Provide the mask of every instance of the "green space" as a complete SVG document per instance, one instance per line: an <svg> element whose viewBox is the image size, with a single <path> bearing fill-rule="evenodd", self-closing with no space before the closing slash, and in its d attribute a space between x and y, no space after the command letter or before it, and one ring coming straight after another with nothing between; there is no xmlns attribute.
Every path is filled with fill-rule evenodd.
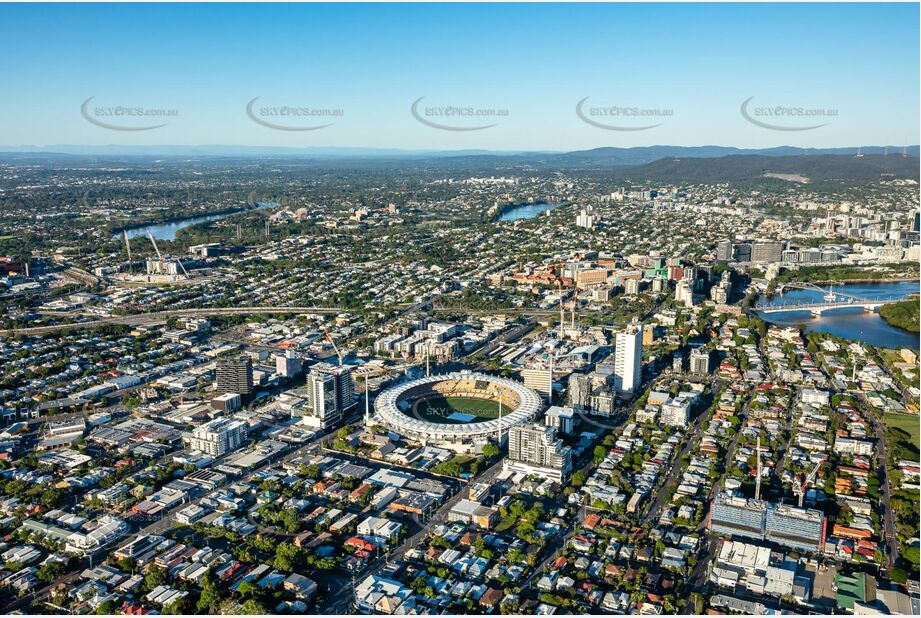
<svg viewBox="0 0 921 618"><path fill-rule="evenodd" d="M899 429L910 435L912 444L917 448L921 448L921 419L918 415L895 413L885 413L883 419L884 423L887 427Z"/></svg>
<svg viewBox="0 0 921 618"><path fill-rule="evenodd" d="M410 415L423 421L446 424L461 424L467 422L479 422L494 419L499 416L499 403L488 399L465 397L447 397L438 396L418 401ZM455 412L472 415L476 417L470 421L453 420L448 417ZM503 406L503 413L509 413L509 406Z"/></svg>
<svg viewBox="0 0 921 618"><path fill-rule="evenodd" d="M919 324L921 324L921 309L919 309L919 299L915 298L904 301L885 305L880 308L880 316L890 325L915 333L919 333Z"/></svg>

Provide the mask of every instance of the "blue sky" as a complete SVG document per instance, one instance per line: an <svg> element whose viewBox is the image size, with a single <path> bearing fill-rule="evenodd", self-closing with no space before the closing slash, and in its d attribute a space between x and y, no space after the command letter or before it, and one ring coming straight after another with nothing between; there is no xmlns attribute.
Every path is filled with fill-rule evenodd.
<svg viewBox="0 0 921 618"><path fill-rule="evenodd" d="M744 147L797 146L827 147L919 143L919 9L918 4L685 4L317 5L263 4L201 5L0 5L0 145L86 144L219 144L310 147L346 146L415 149L567 150L607 146L720 144ZM177 110L165 127L146 131L115 131L97 126L80 115L81 103L94 96L91 106L121 106ZM264 105L341 110L341 116L324 120L258 117L291 125L335 124L316 131L280 131L257 124L246 115L246 103L258 96L257 115ZM420 96L426 119L461 127L485 124L481 119L436 117L426 109L443 105L508 111L492 128L475 131L443 131L418 122L409 109ZM639 131L608 131L584 122L576 113L576 103L590 96L585 108L616 106L670 111L672 115L659 119L592 116L605 123L633 127L663 122L660 127ZM751 108L782 106L835 111L822 119L796 117L760 118L784 126L826 125L810 131L775 131L745 121L739 107L751 96ZM150 126L150 119L113 119L122 125Z"/></svg>

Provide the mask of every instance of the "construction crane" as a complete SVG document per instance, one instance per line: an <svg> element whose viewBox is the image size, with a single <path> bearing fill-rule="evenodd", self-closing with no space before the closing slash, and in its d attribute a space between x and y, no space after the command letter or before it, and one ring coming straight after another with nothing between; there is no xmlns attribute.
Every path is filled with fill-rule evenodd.
<svg viewBox="0 0 921 618"><path fill-rule="evenodd" d="M160 252L153 236L149 231L148 236L150 239L157 254L158 259L161 263L163 259L161 252ZM190 277L188 272L185 268L180 259L177 258L176 261L186 277Z"/></svg>
<svg viewBox="0 0 921 618"><path fill-rule="evenodd" d="M343 366L343 356L339 349L336 345L330 334L326 328L324 328L323 331L326 339L332 346L338 357L339 362L339 366Z"/></svg>
<svg viewBox="0 0 921 618"><path fill-rule="evenodd" d="M123 238L126 246L129 274L132 269L132 258L130 245L126 230L123 230Z"/></svg>
<svg viewBox="0 0 921 618"><path fill-rule="evenodd" d="M825 461L825 457L818 461L813 469L806 476L802 484L794 483L793 488L794 495L796 495L798 499L798 506L802 507L807 487L814 483L817 473Z"/></svg>

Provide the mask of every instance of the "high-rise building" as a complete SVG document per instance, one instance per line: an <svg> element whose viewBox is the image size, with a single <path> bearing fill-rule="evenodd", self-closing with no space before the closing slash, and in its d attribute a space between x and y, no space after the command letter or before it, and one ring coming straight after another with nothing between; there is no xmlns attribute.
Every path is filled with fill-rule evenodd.
<svg viewBox="0 0 921 618"><path fill-rule="evenodd" d="M766 522L767 503L763 501L743 498L722 493L714 497L711 503L709 526L710 530L716 533L763 540Z"/></svg>
<svg viewBox="0 0 921 618"><path fill-rule="evenodd" d="M571 450L563 445L561 440L556 435L556 430L550 426L534 424L535 425L518 425L511 427L509 435L509 452L504 464L504 469L554 480L561 482L568 478L572 464Z"/></svg>
<svg viewBox="0 0 921 618"><path fill-rule="evenodd" d="M826 531L826 520L824 514L820 511L734 496L723 493L714 497L711 503L709 526L710 530L716 533L761 540L768 540L792 548L810 551L823 551Z"/></svg>
<svg viewBox="0 0 921 618"><path fill-rule="evenodd" d="M773 241L761 241L755 242L751 245L751 262L781 262L782 256L784 249L784 243Z"/></svg>
<svg viewBox="0 0 921 618"><path fill-rule="evenodd" d="M693 296L693 288L687 280L683 279L677 283L675 290L675 302L686 307L691 307L694 305Z"/></svg>
<svg viewBox="0 0 921 618"><path fill-rule="evenodd" d="M718 243L716 253L716 259L719 261L723 261L728 262L733 260L733 243L731 239L727 239Z"/></svg>
<svg viewBox="0 0 921 618"><path fill-rule="evenodd" d="M342 420L344 413L356 405L353 379L351 374L352 366L338 366L323 362L312 365L308 380L308 389L310 413L304 416L304 422L309 425L324 429L334 426Z"/></svg>
<svg viewBox="0 0 921 618"><path fill-rule="evenodd" d="M683 373L683 362L684 358L682 353L679 351L673 352L672 365L672 372L678 374Z"/></svg>
<svg viewBox="0 0 921 618"><path fill-rule="evenodd" d="M574 409L585 410L589 408L592 391L592 378L588 375L577 373L573 373L569 379L567 387L567 395L568 405Z"/></svg>
<svg viewBox="0 0 921 618"><path fill-rule="evenodd" d="M575 411L570 407L550 406L545 413L545 425L554 428L558 434L572 434L575 428Z"/></svg>
<svg viewBox="0 0 921 618"><path fill-rule="evenodd" d="M767 511L765 535L766 539L785 546L808 551L819 551L823 549L826 532L826 521L823 513L817 510L800 508L791 505L771 504Z"/></svg>
<svg viewBox="0 0 921 618"><path fill-rule="evenodd" d="M741 243L734 246L733 253L733 260L737 262L750 262L752 255L752 245L749 243Z"/></svg>
<svg viewBox="0 0 921 618"><path fill-rule="evenodd" d="M247 436L246 423L240 420L227 418L220 418L208 422L194 429L189 444L191 450L201 452L216 457L237 449L246 441Z"/></svg>
<svg viewBox="0 0 921 618"><path fill-rule="evenodd" d="M625 294L630 295L638 295L640 292L641 284L641 280L637 279L628 279L624 281Z"/></svg>
<svg viewBox="0 0 921 618"><path fill-rule="evenodd" d="M295 377L301 373L302 369L302 362L300 357L296 353L291 350L286 350L284 354L275 355L276 371L281 377Z"/></svg>
<svg viewBox="0 0 921 618"><path fill-rule="evenodd" d="M700 376L707 376L710 372L710 352L705 348L701 347L691 351L690 360L690 373Z"/></svg>
<svg viewBox="0 0 921 618"><path fill-rule="evenodd" d="M667 281L664 277L660 276L656 276L652 282L652 289L653 293L660 293L665 291L667 283Z"/></svg>
<svg viewBox="0 0 921 618"><path fill-rule="evenodd" d="M591 229L595 226L596 220L595 216L591 212L591 208L583 208L579 214L576 219L576 226L584 228Z"/></svg>
<svg viewBox="0 0 921 618"><path fill-rule="evenodd" d="M634 323L625 330L617 333L615 340L615 356L614 387L618 392L631 393L635 391L641 382L642 372L642 329L638 324Z"/></svg>
<svg viewBox="0 0 921 618"><path fill-rule="evenodd" d="M537 367L520 370L523 383L528 387L536 391L549 400L552 400L552 372L549 368Z"/></svg>
<svg viewBox="0 0 921 618"><path fill-rule="evenodd" d="M645 346L651 345L655 342L656 336L656 330L655 325L651 324L647 324L643 326L643 331L642 344Z"/></svg>
<svg viewBox="0 0 921 618"><path fill-rule="evenodd" d="M232 360L219 360L216 367L216 394L234 393L239 394L243 400L248 400L253 395L253 371L250 357L244 355Z"/></svg>

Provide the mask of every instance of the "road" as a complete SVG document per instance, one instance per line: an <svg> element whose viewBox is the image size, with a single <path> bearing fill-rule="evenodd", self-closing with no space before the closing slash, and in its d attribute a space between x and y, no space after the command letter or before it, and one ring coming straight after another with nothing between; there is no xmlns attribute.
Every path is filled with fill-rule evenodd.
<svg viewBox="0 0 921 618"><path fill-rule="evenodd" d="M883 533L888 561L887 568L893 569L899 557L899 546L896 531L893 512L891 506L891 485L887 467L888 457L887 443L883 425L872 413L868 413L866 417L870 418L877 438L877 472L881 480L882 493L880 502L883 518Z"/></svg>
<svg viewBox="0 0 921 618"><path fill-rule="evenodd" d="M683 457L688 454L694 445L699 433L703 419L707 416L707 410L710 404L699 409L697 414L685 435L682 448L678 454L672 458L668 467L669 471L659 487L653 500L646 512L646 519L653 522L658 521L660 513L668 498L668 488L676 483L681 469L680 463ZM713 394L715 398L722 391L723 383L719 380L715 380L707 386L706 392Z"/></svg>

